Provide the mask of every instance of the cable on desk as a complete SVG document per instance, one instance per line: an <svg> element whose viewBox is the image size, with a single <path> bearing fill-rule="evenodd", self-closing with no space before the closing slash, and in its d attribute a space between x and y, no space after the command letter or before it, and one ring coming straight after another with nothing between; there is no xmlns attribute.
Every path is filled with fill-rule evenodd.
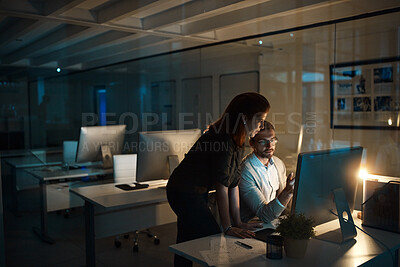
<svg viewBox="0 0 400 267"><path fill-rule="evenodd" d="M393 267L396 267L395 259L393 254L391 250L388 246L378 239L365 231L356 225L355 226L354 222L351 222L345 218L342 219L347 223L348 222L349 222L355 227L359 230L366 234L379 243L388 251L391 257L393 265ZM329 209L330 213L331 213L339 218L338 214L334 213L331 208L330 211Z"/></svg>

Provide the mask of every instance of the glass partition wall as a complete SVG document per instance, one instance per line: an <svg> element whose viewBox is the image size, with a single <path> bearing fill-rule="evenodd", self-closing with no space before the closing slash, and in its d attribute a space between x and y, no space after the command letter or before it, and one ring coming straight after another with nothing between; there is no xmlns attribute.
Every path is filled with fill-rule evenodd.
<svg viewBox="0 0 400 267"><path fill-rule="evenodd" d="M14 130L22 133L23 148L61 146L63 140L77 140L81 125L128 124L127 151L136 152L137 131L198 128L205 129L207 124L216 120L232 97L240 92L251 91L259 92L268 98L272 107L267 119L275 125L279 141L276 154L283 159L289 171L294 171L298 152L346 146L359 145L365 148L363 164L369 172L400 177L399 118L400 72L399 67L400 45L398 12L377 16L272 33L179 52L155 56L64 76L19 83L7 91L3 91L1 116L2 132L15 135ZM3 147L4 150L18 147Z"/></svg>

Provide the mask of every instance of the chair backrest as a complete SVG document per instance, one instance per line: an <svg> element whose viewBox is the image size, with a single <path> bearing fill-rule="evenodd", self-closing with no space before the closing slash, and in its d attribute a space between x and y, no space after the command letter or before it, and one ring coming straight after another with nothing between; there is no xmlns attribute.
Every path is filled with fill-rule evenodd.
<svg viewBox="0 0 400 267"><path fill-rule="evenodd" d="M77 151L78 141L64 141L63 144L63 162L66 163L74 163L76 159L76 155Z"/></svg>
<svg viewBox="0 0 400 267"><path fill-rule="evenodd" d="M119 184L130 183L136 182L136 174L137 158L137 154L125 154L121 155L113 155L114 175L114 182Z"/></svg>

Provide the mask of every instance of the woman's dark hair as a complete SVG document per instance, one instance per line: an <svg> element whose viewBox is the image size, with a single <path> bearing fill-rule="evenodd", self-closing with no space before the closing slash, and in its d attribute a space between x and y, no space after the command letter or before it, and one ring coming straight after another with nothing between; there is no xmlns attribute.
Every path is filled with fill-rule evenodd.
<svg viewBox="0 0 400 267"><path fill-rule="evenodd" d="M243 146L245 141L246 135L245 125L243 120L243 116L250 120L254 120L256 115L261 115L268 112L270 108L270 105L267 99L262 95L258 93L252 92L247 92L238 95L234 97L218 120L209 125L208 129L218 133L223 133L231 135L235 142L237 146Z"/></svg>

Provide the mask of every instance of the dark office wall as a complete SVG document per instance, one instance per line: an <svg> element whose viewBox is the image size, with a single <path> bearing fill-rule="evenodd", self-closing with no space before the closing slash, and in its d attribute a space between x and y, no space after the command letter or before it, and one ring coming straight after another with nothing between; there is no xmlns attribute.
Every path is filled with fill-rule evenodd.
<svg viewBox="0 0 400 267"><path fill-rule="evenodd" d="M181 128L184 129L198 128L204 131L206 129L207 125L211 123L208 114L211 114L213 105L213 99L212 95L213 91L213 76L203 76L201 77L195 77L182 79L181 84L182 88L181 93L181 98L180 102L181 104L180 112L182 113L182 119Z"/></svg>
<svg viewBox="0 0 400 267"><path fill-rule="evenodd" d="M4 234L4 228L3 217L4 219L3 210L3 201L2 186L1 167L1 160L0 163L0 266L5 266L5 253Z"/></svg>
<svg viewBox="0 0 400 267"><path fill-rule="evenodd" d="M23 81L0 81L0 150L21 149L25 148L29 146L28 123L29 119L28 100L28 93L27 82Z"/></svg>
<svg viewBox="0 0 400 267"><path fill-rule="evenodd" d="M30 83L29 91L30 109L30 125L31 129L30 134L31 148L52 147L61 146L63 140L73 140L77 138L79 132L76 127L78 127L77 120L81 113L80 103L82 98L80 88L75 79L69 79L65 77L58 80L54 79Z"/></svg>
<svg viewBox="0 0 400 267"><path fill-rule="evenodd" d="M105 90L106 108L106 124L127 124L129 133L126 137L127 142L137 142L137 132L145 130L159 130L184 128L188 125L180 125L179 114L185 112L200 113L192 115L193 127L204 128L208 117L208 123L220 116L220 99L228 96L219 93L219 77L226 74L258 70L258 52L250 48L227 45L222 47L210 47L186 51L181 53L159 56L84 72L47 79L39 79L19 84L13 83L14 88L0 91L2 96L0 103L2 108L1 113L0 133L13 137L18 134L11 129L17 129L21 135L22 141L16 142L20 147L10 147L11 141L3 142L8 145L0 150L5 150L17 148L61 147L64 140L77 140L79 136L79 130L82 125L99 125L99 106L97 94L99 90ZM151 121L151 113L157 114L159 121L153 125ZM188 102L195 103L189 110L187 106ZM14 117L19 118L20 124L16 123ZM194 82L208 81L198 85ZM9 121L12 116L13 122Z"/></svg>

